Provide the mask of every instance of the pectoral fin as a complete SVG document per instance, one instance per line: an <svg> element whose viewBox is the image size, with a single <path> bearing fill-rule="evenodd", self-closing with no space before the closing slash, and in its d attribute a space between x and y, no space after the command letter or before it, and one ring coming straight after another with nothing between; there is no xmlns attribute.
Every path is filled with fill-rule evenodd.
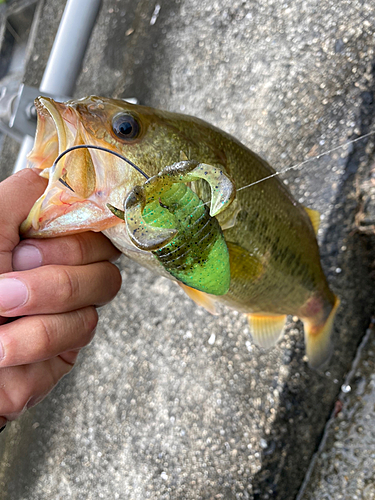
<svg viewBox="0 0 375 500"><path fill-rule="evenodd" d="M304 207L304 208L308 215L312 224L315 234L317 234L319 229L320 223L320 216L321 216L319 211L311 209L307 207Z"/></svg>
<svg viewBox="0 0 375 500"><path fill-rule="evenodd" d="M256 280L261 276L264 270L263 264L261 262L256 256L251 254L245 249L234 243L226 241L229 253L231 276L232 280L243 282Z"/></svg>
<svg viewBox="0 0 375 500"><path fill-rule="evenodd" d="M275 345L282 335L284 328L287 315L276 315L254 314L247 314L247 316L251 334L255 343L260 346L267 349Z"/></svg>
<svg viewBox="0 0 375 500"><path fill-rule="evenodd" d="M216 310L215 301L212 297L204 292L194 289L180 282L178 282L179 285L187 295L191 299L199 306L203 307L209 312L214 315L218 314Z"/></svg>

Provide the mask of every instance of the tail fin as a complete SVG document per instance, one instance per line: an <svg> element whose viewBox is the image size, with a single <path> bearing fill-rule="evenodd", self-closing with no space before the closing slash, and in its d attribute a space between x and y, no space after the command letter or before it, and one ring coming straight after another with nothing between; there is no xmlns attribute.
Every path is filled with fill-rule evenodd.
<svg viewBox="0 0 375 500"><path fill-rule="evenodd" d="M330 357L332 352L331 336L334 320L340 301L336 296L334 305L327 319L323 325L317 325L307 319L303 319L305 334L306 353L309 361L309 365L313 368L317 368L324 364Z"/></svg>

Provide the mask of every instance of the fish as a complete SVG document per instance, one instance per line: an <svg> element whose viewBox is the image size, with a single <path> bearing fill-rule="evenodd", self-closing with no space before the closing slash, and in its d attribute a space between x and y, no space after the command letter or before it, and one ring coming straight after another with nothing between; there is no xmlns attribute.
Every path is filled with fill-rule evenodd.
<svg viewBox="0 0 375 500"><path fill-rule="evenodd" d="M28 158L28 166L39 169L40 175L48 179L47 189L35 203L19 231L24 238L46 238L86 231L101 231L128 257L156 273L178 283L192 300L214 314L219 303L246 314L254 343L269 349L282 337L288 315L298 316L303 321L306 352L310 366L315 369L326 363L332 352L331 336L335 317L340 301L331 290L322 269L316 235L319 225L319 213L297 202L266 161L229 134L198 118L128 103L124 100L90 96L61 103L46 97L38 97L35 102L38 120L34 146ZM177 184L193 201L194 206L210 207L203 217L210 226L209 240L224 242L222 270L229 271L225 278L208 265L206 246L197 238L200 251L194 253L189 243L196 232L186 222L186 215L192 217L182 195L174 195ZM170 253L178 248L181 266L192 255L200 255L199 264L203 270L207 265L219 285L227 278L227 285L211 288L199 285L195 275L190 281L185 277L198 266L197 259L185 268L185 274L174 274L157 253L172 244ZM179 208L172 211L171 196ZM173 239L180 230L180 237L173 247ZM165 214L164 227L157 226ZM253 184L249 189L240 189ZM263 182L256 182L271 176Z"/></svg>

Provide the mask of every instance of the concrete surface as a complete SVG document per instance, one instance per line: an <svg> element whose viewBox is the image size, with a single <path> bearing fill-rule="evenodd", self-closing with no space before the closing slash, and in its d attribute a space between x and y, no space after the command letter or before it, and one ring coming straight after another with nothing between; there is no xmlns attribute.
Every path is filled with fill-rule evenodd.
<svg viewBox="0 0 375 500"><path fill-rule="evenodd" d="M326 427L326 432L315 461L313 463L307 476L306 487L297 500L347 500L375 500L375 433L374 429L375 415L375 334L373 323L368 331L358 352L354 365L343 386L332 416Z"/></svg>
<svg viewBox="0 0 375 500"><path fill-rule="evenodd" d="M295 499L356 352L374 311L373 276L374 249L372 232L359 232L356 227L374 158L374 140L365 139L309 162L302 168L283 175L294 195L305 204L322 212L323 219L319 235L323 265L332 286L341 299L334 337L335 351L329 367L324 373L313 372L306 364L300 323L291 323L288 333L277 347L267 353L252 344L245 318L224 308L216 318L195 306L173 283L155 276L123 257L121 265L124 284L117 298L101 311L101 321L94 342L83 352L76 367L44 402L12 424L0 438L0 498L21 500L118 498L130 500L157 499ZM329 150L373 129L374 10L370 3L337 0L284 2L268 1L159 1L160 11L156 17L155 2L104 0L76 89L75 95L136 96L144 104L199 116L231 133L269 160L278 171ZM64 5L54 0L40 2L38 32L26 69L25 82L38 85ZM10 155L10 140L3 147L2 157Z"/></svg>

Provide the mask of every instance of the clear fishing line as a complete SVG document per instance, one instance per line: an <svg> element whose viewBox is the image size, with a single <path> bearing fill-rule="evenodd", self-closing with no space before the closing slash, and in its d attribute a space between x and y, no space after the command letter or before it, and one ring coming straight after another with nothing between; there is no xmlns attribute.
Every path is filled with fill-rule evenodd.
<svg viewBox="0 0 375 500"><path fill-rule="evenodd" d="M296 170L308 163L314 161L330 154L333 152L357 142L373 135L375 135L375 131L370 132L365 134L347 142L341 145L337 146L311 158L309 158L297 164L285 168L275 172L272 174L242 187L238 188L237 191L245 190L251 187L274 177L276 177L291 170ZM110 149L100 146L85 144L81 145L75 145L63 151L55 160L53 164L54 168L64 155L72 151L79 149L94 149L110 153L126 162L148 180L150 177L139 167L124 156ZM73 190L63 179L59 179L60 182L68 188L73 191ZM207 202L206 206L211 202Z"/></svg>
<svg viewBox="0 0 375 500"><path fill-rule="evenodd" d="M375 131L373 131L349 141L344 144L337 146L318 155L307 159L302 162L275 172L272 174L247 185L239 188L235 191L240 191L248 188L289 171L292 170L297 169L308 163L320 158L328 155L333 152L357 142L375 134Z"/></svg>

